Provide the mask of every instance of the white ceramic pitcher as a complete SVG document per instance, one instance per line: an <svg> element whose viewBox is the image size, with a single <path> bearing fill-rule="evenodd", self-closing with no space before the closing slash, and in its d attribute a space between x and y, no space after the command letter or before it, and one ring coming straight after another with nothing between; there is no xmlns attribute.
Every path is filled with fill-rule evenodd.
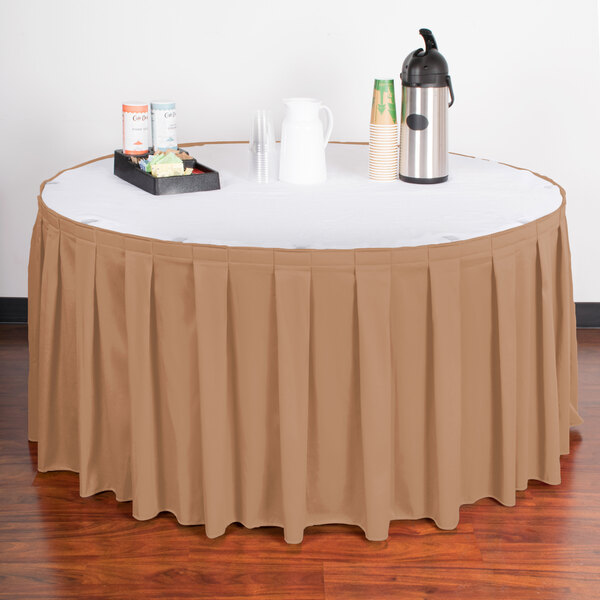
<svg viewBox="0 0 600 600"><path fill-rule="evenodd" d="M333 116L331 110L319 100L308 98L292 98L284 100L287 110L282 124L279 177L281 181L302 184L317 184L325 181L327 174L326 170L325 149L331 135L333 124ZM324 134L319 114L322 109L328 114L327 129Z"/></svg>

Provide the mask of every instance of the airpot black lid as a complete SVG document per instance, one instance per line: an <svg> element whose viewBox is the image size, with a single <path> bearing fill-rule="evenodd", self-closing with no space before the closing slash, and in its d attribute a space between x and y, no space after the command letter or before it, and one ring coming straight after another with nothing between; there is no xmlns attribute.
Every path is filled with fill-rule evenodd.
<svg viewBox="0 0 600 600"><path fill-rule="evenodd" d="M442 87L447 85L448 67L446 60L437 48L437 44L433 35L429 29L420 29L419 32L424 39L425 43L425 50L420 48L410 53L405 60L403 64L401 77L404 86Z"/></svg>

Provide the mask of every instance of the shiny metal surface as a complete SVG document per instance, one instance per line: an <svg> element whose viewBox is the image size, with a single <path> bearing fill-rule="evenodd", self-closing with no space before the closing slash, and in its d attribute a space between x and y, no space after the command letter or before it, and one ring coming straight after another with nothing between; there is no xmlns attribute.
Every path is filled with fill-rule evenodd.
<svg viewBox="0 0 600 600"><path fill-rule="evenodd" d="M448 87L412 87L402 86L400 134L400 151L399 170L400 176L422 179L433 179L448 176L447 124L448 94ZM410 129L406 121L409 115L424 115L428 122L426 127L421 130Z"/></svg>

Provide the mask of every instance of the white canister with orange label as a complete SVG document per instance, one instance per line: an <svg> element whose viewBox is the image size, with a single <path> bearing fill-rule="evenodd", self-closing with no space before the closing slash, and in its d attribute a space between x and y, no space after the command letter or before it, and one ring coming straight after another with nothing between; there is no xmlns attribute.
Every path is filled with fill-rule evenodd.
<svg viewBox="0 0 600 600"><path fill-rule="evenodd" d="M123 122L123 153L129 155L142 155L148 153L148 126L149 122L148 103L129 102L123 104L122 108Z"/></svg>

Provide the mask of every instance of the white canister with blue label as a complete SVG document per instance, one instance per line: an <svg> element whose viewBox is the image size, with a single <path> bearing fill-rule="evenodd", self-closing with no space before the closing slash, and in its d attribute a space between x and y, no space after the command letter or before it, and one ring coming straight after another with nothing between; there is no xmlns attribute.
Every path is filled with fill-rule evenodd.
<svg viewBox="0 0 600 600"><path fill-rule="evenodd" d="M153 146L155 151L160 150L177 149L176 114L176 102L164 101L151 102L152 134Z"/></svg>

